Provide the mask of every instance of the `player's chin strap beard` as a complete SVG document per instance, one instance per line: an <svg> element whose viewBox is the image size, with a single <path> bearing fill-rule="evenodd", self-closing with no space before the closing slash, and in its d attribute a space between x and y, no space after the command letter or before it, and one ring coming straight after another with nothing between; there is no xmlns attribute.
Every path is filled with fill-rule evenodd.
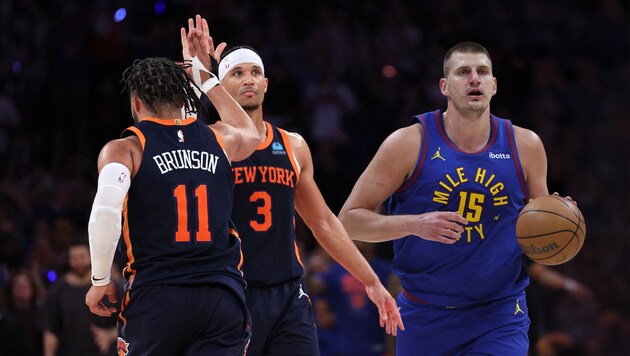
<svg viewBox="0 0 630 356"><path fill-rule="evenodd" d="M257 110L260 106L260 104L255 104L251 105L243 105L242 107L245 112L249 114Z"/></svg>

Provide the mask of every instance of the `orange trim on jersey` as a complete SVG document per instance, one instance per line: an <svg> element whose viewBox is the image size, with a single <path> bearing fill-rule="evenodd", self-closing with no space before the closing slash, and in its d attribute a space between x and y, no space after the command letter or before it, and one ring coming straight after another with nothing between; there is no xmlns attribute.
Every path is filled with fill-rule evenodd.
<svg viewBox="0 0 630 356"><path fill-rule="evenodd" d="M270 145L272 141L274 136L272 127L268 122L264 122L265 126L266 124L267 132L267 136L265 140L257 147L257 150L261 150L264 149Z"/></svg>
<svg viewBox="0 0 630 356"><path fill-rule="evenodd" d="M122 315L122 313L126 308L129 302L130 298L130 290L127 290L125 293L123 298L121 302L121 309L119 314L119 318L123 321L123 330L126 325L126 320Z"/></svg>
<svg viewBox="0 0 630 356"><path fill-rule="evenodd" d="M209 126L208 126L214 133L218 143L223 151L225 152L224 142L222 137L219 132L215 129Z"/></svg>
<svg viewBox="0 0 630 356"><path fill-rule="evenodd" d="M303 261L302 263L301 257L298 246L296 241L294 241L294 243L295 253L298 261L302 267L303 268L304 268Z"/></svg>
<svg viewBox="0 0 630 356"><path fill-rule="evenodd" d="M121 320L122 324L122 329L124 330L126 326L127 322L127 321L122 315L122 313L120 313L119 312L118 318ZM122 308L121 307L121 312L122 312Z"/></svg>
<svg viewBox="0 0 630 356"><path fill-rule="evenodd" d="M123 228L123 238L126 246L127 252L127 256L128 260L127 265L125 268L128 274L135 275L136 271L130 267L135 260L133 253L130 235L129 233L128 216L128 194L125 198L123 206L123 217L124 221ZM133 280L132 278L129 278L129 288L131 288L131 284Z"/></svg>
<svg viewBox="0 0 630 356"><path fill-rule="evenodd" d="M280 133L286 149L288 157L292 165L296 175L296 186L298 182L300 175L299 165L297 163L290 144L287 133L285 130L278 128L278 129Z"/></svg>
<svg viewBox="0 0 630 356"><path fill-rule="evenodd" d="M243 275L242 266L244 262L244 258L242 250L242 243L241 239L237 230L233 228L229 228L229 233L230 235L234 235L239 241L239 246L240 260L237 267L238 269L241 273L241 275Z"/></svg>
<svg viewBox="0 0 630 356"><path fill-rule="evenodd" d="M133 126L129 127L124 131L128 131L126 130L133 132L138 138L139 139L143 150L145 149L146 139L144 135L137 127Z"/></svg>
<svg viewBox="0 0 630 356"><path fill-rule="evenodd" d="M191 117L183 119L178 118L164 119L147 117L149 118L145 118L141 121L148 121L157 123L162 125L169 126L183 126L188 125L196 121L196 118Z"/></svg>

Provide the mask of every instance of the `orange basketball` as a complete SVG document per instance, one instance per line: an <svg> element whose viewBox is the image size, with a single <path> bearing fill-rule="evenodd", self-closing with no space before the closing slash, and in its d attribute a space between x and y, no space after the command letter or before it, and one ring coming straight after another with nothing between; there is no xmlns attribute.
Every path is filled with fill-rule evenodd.
<svg viewBox="0 0 630 356"><path fill-rule="evenodd" d="M539 197L531 201L524 207L519 215L516 226L517 241L524 254L534 261L546 265L557 265L567 262L577 255L584 243L586 232L586 224L582 214L575 203L558 196L549 195Z"/></svg>

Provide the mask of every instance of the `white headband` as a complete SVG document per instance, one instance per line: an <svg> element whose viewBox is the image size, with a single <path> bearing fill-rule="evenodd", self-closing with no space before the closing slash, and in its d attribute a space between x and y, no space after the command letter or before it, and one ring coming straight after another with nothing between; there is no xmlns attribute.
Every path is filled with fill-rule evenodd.
<svg viewBox="0 0 630 356"><path fill-rule="evenodd" d="M243 63L253 63L257 65L261 68L264 74L264 68L261 57L253 51L249 49L245 48L240 48L230 53L221 60L218 66L218 79L222 80L233 67Z"/></svg>

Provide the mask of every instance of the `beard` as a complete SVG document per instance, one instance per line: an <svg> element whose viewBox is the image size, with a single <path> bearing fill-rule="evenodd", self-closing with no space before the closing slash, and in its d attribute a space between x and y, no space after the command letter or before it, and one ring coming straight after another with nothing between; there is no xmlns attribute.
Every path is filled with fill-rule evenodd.
<svg viewBox="0 0 630 356"><path fill-rule="evenodd" d="M261 105L260 103L257 103L253 104L243 105L241 106L245 112L251 112L257 110Z"/></svg>
<svg viewBox="0 0 630 356"><path fill-rule="evenodd" d="M77 275L77 276L82 278L91 273L91 266L89 265L83 265L79 266L75 266L71 267L71 271Z"/></svg>

